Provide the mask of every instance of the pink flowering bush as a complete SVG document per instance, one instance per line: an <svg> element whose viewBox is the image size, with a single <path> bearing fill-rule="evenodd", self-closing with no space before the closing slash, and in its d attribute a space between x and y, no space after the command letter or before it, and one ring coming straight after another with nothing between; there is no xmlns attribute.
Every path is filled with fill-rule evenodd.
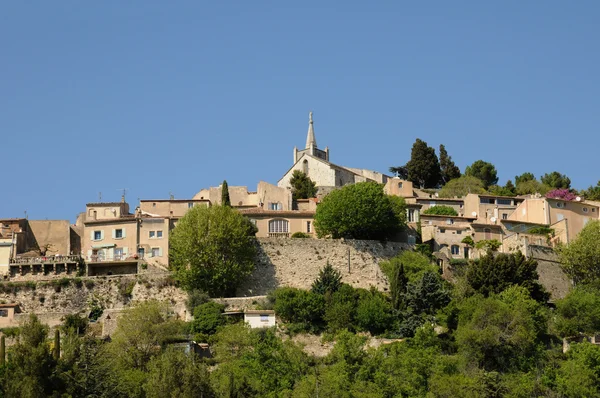
<svg viewBox="0 0 600 398"><path fill-rule="evenodd" d="M571 201L575 200L577 196L573 193L567 189L555 189L550 191L546 194L547 199L548 198L559 199L567 201Z"/></svg>

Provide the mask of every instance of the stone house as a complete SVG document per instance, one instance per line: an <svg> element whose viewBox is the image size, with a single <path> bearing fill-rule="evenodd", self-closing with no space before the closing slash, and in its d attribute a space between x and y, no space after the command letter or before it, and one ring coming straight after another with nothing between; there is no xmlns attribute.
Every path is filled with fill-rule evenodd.
<svg viewBox="0 0 600 398"><path fill-rule="evenodd" d="M18 322L15 319L15 313L19 313L19 305L15 303L10 304L0 304L0 329L2 328L18 326Z"/></svg>

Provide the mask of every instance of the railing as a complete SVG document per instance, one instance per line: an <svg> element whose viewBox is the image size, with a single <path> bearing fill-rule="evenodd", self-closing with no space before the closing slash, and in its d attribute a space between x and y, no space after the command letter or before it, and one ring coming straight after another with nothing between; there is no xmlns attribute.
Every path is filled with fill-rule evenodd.
<svg viewBox="0 0 600 398"><path fill-rule="evenodd" d="M289 232L269 232L269 237L274 237L289 238L290 235Z"/></svg>
<svg viewBox="0 0 600 398"><path fill-rule="evenodd" d="M71 255L67 256L48 256L26 257L18 257L10 260L10 265L40 264L47 263L76 263L80 261L81 257L78 255Z"/></svg>
<svg viewBox="0 0 600 398"><path fill-rule="evenodd" d="M131 261L135 261L138 260L139 256L137 255L130 256L124 255L120 255L116 254L118 255L108 256L99 256L97 255L87 256L87 260L90 262L106 262L123 261L127 260Z"/></svg>

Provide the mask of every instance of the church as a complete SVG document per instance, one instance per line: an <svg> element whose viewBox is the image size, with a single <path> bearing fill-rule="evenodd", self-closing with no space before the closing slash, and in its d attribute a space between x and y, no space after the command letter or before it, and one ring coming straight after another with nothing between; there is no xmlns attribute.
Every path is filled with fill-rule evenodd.
<svg viewBox="0 0 600 398"><path fill-rule="evenodd" d="M278 182L278 186L282 188L291 188L290 180L294 171L299 170L305 173L311 180L315 182L319 190L319 195L323 195L328 193L332 190L348 184L369 181L385 184L391 177L375 171L346 167L337 165L330 162L330 152L327 146L324 151L318 148L314 130L313 113L309 112L309 123L305 149L299 150L294 146L293 154L294 158L293 165Z"/></svg>

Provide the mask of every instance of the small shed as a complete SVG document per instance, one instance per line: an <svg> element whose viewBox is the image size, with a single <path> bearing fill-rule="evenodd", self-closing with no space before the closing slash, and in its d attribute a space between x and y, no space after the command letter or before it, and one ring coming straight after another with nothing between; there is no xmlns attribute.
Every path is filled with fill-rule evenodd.
<svg viewBox="0 0 600 398"><path fill-rule="evenodd" d="M16 326L15 317L15 313L19 313L19 305L16 303L12 303L10 304L0 304L0 328Z"/></svg>
<svg viewBox="0 0 600 398"><path fill-rule="evenodd" d="M244 313L244 321L249 324L251 328L259 328L272 327L276 325L276 321L275 312L272 310L246 310Z"/></svg>

